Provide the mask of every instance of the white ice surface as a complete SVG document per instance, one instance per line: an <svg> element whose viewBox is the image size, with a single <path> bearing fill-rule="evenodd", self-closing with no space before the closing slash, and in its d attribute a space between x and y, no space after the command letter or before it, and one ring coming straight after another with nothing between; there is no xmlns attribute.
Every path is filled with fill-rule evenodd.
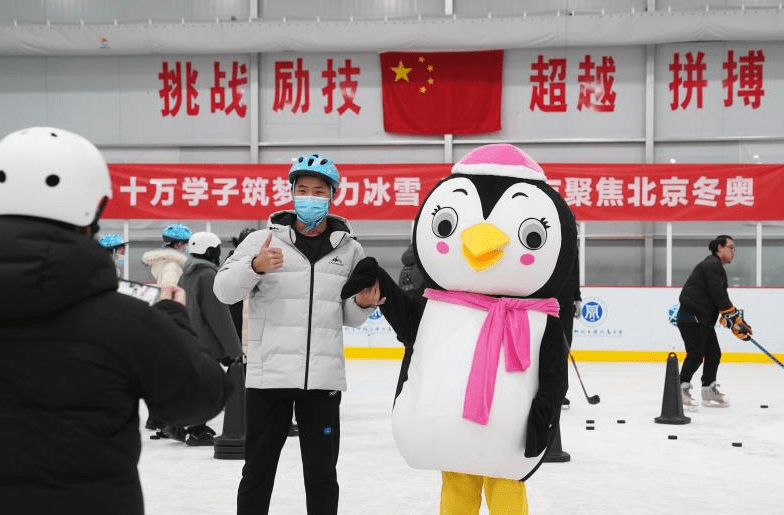
<svg viewBox="0 0 784 515"><path fill-rule="evenodd" d="M577 363L589 395L600 394L601 403L589 406L570 363L570 409L561 413L563 449L571 455L571 462L544 464L527 483L530 514L589 515L784 515L784 370L775 365L722 363L718 381L732 403L728 408L699 407L697 413L687 413L692 423L684 425L656 424L653 419L661 413L666 364L662 363ZM397 453L391 433L390 412L400 364L391 360L372 361L348 360L349 391L344 394L341 409L341 451L338 469L341 515L436 515L439 507L440 472L411 469ZM237 489L243 461L213 459L213 447L189 447L182 443L148 438L151 432L142 428L143 450L139 467L147 515L234 515ZM272 515L302 515L306 514L298 440L291 437L283 449L270 509ZM223 414L209 424L221 433ZM699 399L699 370L692 382ZM587 419L594 419L595 430L585 430ZM139 414L143 425L147 414L143 405ZM733 447L732 442L742 442L742 447Z"/></svg>

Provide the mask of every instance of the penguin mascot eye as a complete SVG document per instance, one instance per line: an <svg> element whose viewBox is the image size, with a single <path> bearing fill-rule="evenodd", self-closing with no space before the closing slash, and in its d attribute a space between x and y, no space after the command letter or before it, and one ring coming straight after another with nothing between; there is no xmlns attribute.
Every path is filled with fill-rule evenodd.
<svg viewBox="0 0 784 515"><path fill-rule="evenodd" d="M543 246L547 239L547 227L546 222L533 218L528 218L521 223L518 232L519 239L523 246L530 250L537 250Z"/></svg>
<svg viewBox="0 0 784 515"><path fill-rule="evenodd" d="M450 207L443 207L437 206L437 207L433 215L432 228L434 234L440 238L446 238L453 234L457 226L458 217L456 211Z"/></svg>

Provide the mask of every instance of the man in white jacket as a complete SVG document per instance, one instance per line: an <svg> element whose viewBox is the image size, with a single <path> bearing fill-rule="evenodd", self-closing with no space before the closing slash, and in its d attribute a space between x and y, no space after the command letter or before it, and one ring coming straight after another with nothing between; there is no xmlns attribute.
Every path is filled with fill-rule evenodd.
<svg viewBox="0 0 784 515"><path fill-rule="evenodd" d="M238 491L237 514L267 514L278 461L294 413L298 423L308 515L337 514L339 488L336 473L340 434L339 405L346 386L342 326L360 326L380 302L378 284L344 301L340 297L341 289L358 261L364 257L363 249L353 237L347 220L328 214L332 197L340 182L338 171L331 159L316 154L298 157L289 172L295 210L278 212L271 215L266 228L249 234L219 271L214 281L214 291L220 301L230 304L249 296L249 343L246 381L247 391L247 422L245 464Z"/></svg>

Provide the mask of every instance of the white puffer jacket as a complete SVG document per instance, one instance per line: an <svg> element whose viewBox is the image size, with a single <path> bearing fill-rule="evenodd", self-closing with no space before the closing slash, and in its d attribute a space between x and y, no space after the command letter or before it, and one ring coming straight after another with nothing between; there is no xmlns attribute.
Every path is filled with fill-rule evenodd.
<svg viewBox="0 0 784 515"><path fill-rule="evenodd" d="M158 286L177 285L179 279L183 272L183 267L187 259L187 255L172 248L164 247L165 248L151 250L144 253L142 257L142 262L150 268L152 274L155 279Z"/></svg>
<svg viewBox="0 0 784 515"><path fill-rule="evenodd" d="M352 297L343 302L340 297L341 289L358 261L364 257L362 246L351 237L349 224L342 218L329 215L329 223L340 228L332 231L329 239L333 249L313 264L293 245L297 232L285 222L294 219L291 212L279 212L271 215L267 229L254 232L247 236L215 276L214 291L220 301L229 304L242 300L248 294L249 316L248 360L245 386L259 389L282 388L346 390L343 326L360 327L375 308L360 309ZM282 248L283 268L263 274L256 274L250 265L271 231L273 236L270 246Z"/></svg>

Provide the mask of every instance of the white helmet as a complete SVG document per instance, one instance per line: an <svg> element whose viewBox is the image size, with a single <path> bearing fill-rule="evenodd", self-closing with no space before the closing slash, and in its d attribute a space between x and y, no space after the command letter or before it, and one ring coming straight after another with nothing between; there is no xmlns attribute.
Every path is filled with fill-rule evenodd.
<svg viewBox="0 0 784 515"><path fill-rule="evenodd" d="M213 233L209 232L195 232L190 238L188 244L188 253L193 254L202 255L206 253L209 248L219 247L221 245L221 241L219 237Z"/></svg>
<svg viewBox="0 0 784 515"><path fill-rule="evenodd" d="M62 129L43 127L33 127L11 133L0 141L0 215L23 215L55 220L78 226L88 226L100 216L106 201L112 194L110 175L105 161L98 149L84 137Z"/></svg>

